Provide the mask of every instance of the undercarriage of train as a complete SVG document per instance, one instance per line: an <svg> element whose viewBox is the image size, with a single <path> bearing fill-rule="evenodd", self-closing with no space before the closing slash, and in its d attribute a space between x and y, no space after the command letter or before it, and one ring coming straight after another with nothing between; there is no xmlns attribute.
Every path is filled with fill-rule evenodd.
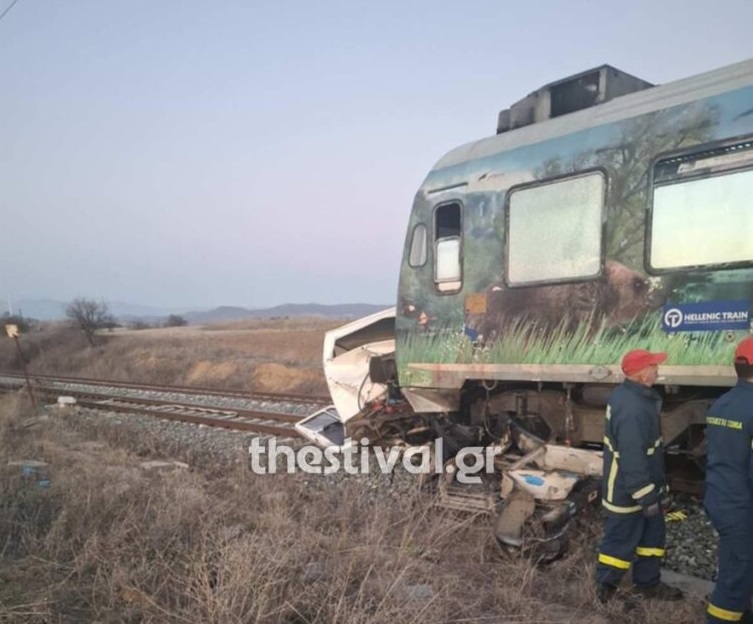
<svg viewBox="0 0 753 624"><path fill-rule="evenodd" d="M401 449L404 455L426 448L435 469L420 476L426 486L437 489L436 503L442 507L490 516L495 537L504 548L530 550L538 559L555 559L564 550L569 525L578 514L598 500L602 473L602 449L606 403L614 385L596 384L467 381L453 409L436 409L443 401L439 390L432 410L432 388L421 388L419 401L415 389L399 387L394 362L394 342L386 331L376 337L365 330L379 326L379 317L332 331L325 345L325 368L334 404L296 425L298 431L321 446L341 446L368 438L370 446ZM705 455L703 425L711 397L700 388L663 386L662 432L672 488L691 492L699 483ZM346 342L357 335L358 341Z"/></svg>
<svg viewBox="0 0 753 624"><path fill-rule="evenodd" d="M524 385L491 386L487 383L466 384L460 412L416 413L402 397L400 389L392 386L386 398L372 402L346 424L347 435L356 440L367 438L373 446L413 448L440 443L444 470L432 480L438 492L437 504L448 508L491 515L496 540L507 547L535 549L537 558L554 558L563 552L570 521L588 506L598 500L602 470L602 444L606 401L614 386L542 386ZM697 484L704 458L702 425L708 404L708 399L679 395L666 395L662 423L667 459L676 490L682 490ZM473 482L459 478L464 468L479 469ZM486 467L490 460L494 469Z"/></svg>

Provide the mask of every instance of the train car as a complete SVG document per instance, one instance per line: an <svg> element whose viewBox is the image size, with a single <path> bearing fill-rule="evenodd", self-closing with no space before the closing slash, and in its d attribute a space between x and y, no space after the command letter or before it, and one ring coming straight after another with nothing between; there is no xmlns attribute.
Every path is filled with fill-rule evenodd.
<svg viewBox="0 0 753 624"><path fill-rule="evenodd" d="M753 303L753 64L753 59L658 87L606 65L546 85L499 113L495 135L455 148L439 160L418 190L411 211L401 266L397 306L374 321L381 329L394 322L394 353L375 352L361 361L356 398L368 386L368 396L337 409L344 437L366 435L375 442L417 444L439 433L456 448L475 443L492 444L518 432L512 444L521 455L532 450L529 443L599 451L607 396L622 379L619 363L624 352L636 347L669 352L656 388L663 394L662 424L665 450L685 465L703 468L705 412L710 402L735 382L731 360L735 345L750 332ZM353 348L369 354L368 322L361 322ZM330 349L325 355L325 369L331 368L339 356ZM335 372L329 382L341 388Z"/></svg>

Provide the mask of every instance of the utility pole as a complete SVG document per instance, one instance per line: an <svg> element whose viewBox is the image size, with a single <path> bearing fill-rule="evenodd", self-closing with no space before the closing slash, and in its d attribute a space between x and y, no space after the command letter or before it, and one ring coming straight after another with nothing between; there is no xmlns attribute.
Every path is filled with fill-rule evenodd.
<svg viewBox="0 0 753 624"><path fill-rule="evenodd" d="M22 366L26 382L28 393L35 411L38 410L36 399L33 392L26 364L25 358L18 339L19 333L18 325L12 324L5 324L5 330L7 335L14 340L22 363Z"/></svg>

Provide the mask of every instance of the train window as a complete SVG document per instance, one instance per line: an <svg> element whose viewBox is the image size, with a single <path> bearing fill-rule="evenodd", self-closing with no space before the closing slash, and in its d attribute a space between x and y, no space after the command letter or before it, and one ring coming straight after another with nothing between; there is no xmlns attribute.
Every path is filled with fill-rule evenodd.
<svg viewBox="0 0 753 624"><path fill-rule="evenodd" d="M605 177L600 171L525 187L512 191L509 198L507 238L507 278L510 285L524 285L545 282L556 282L597 276L601 268L602 236L602 216L604 207Z"/></svg>
<svg viewBox="0 0 753 624"><path fill-rule="evenodd" d="M435 274L434 278L437 288L441 292L454 292L460 290L462 283L461 250L461 207L459 203L449 203L437 207L435 211L435 236L434 240L435 260Z"/></svg>
<svg viewBox="0 0 753 624"><path fill-rule="evenodd" d="M649 264L653 269L664 270L753 262L753 213L750 209L750 199L753 195L753 141L747 141L659 161L654 168L654 185L650 229Z"/></svg>
<svg viewBox="0 0 753 624"><path fill-rule="evenodd" d="M461 209L459 203L451 203L438 206L435 212L435 231L436 233L435 240L456 236L460 236L461 230Z"/></svg>
<svg viewBox="0 0 753 624"><path fill-rule="evenodd" d="M409 256L409 265L412 267L419 267L425 265L427 258L427 226L421 223L416 225L413 231Z"/></svg>
<svg viewBox="0 0 753 624"><path fill-rule="evenodd" d="M461 277L460 262L460 241L459 237L441 239L436 245L436 281L440 290L451 290L459 287L455 283L460 281Z"/></svg>

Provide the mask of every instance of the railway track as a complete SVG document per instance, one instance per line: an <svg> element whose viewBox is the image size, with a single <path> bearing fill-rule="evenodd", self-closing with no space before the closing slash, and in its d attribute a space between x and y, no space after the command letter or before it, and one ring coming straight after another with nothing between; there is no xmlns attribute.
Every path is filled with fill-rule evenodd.
<svg viewBox="0 0 753 624"><path fill-rule="evenodd" d="M199 395L239 398L244 400L267 401L281 401L293 403L310 404L314 403L323 405L329 403L329 397L320 395L305 395L294 393L273 393L224 390L199 386L169 386L157 384L137 383L116 381L77 377L40 375L36 374L29 376L35 385L47 383L82 384L89 386L97 386L159 392L169 392ZM14 379L18 381L19 386L26 382L22 374L0 371L0 380L3 378Z"/></svg>
<svg viewBox="0 0 753 624"><path fill-rule="evenodd" d="M285 394L226 392L181 386L167 386L152 384L138 384L68 377L36 376L32 378L33 393L38 397L56 400L60 396L74 397L77 406L82 408L129 414L141 414L168 420L274 436L284 439L294 439L300 437L293 425L307 414L302 414L224 405L229 399L237 403L246 402L268 404L292 404L302 407L323 405L327 400L323 397L308 397L298 394ZM26 381L21 375L1 373L0 378L0 391L16 391L24 387ZM136 393L141 394L172 395L168 398L157 396L131 396Z"/></svg>
<svg viewBox="0 0 753 624"><path fill-rule="evenodd" d="M74 397L80 407L114 412L143 414L158 418L241 431L245 431L291 439L301 439L300 435L294 428L294 424L313 411L329 403L329 397L309 396L292 393L272 393L229 391L190 386L169 386L154 384L137 384L124 382L61 376L35 375L31 378L34 394L48 399L63 395ZM702 473L683 462L670 461L668 467L668 480L673 491L702 497L704 482ZM24 386L25 380L21 374L0 372L0 392L18 390ZM303 411L297 414L285 411L269 410L269 404L296 406ZM251 409L239 405L245 402L264 404L265 409ZM147 397L143 394L158 394L181 395L177 398ZM228 406L228 401L236 403Z"/></svg>
<svg viewBox="0 0 753 624"><path fill-rule="evenodd" d="M239 392L225 392L180 386L162 386L154 384L134 384L68 377L34 376L32 382L36 396L48 402L56 402L60 395L75 397L78 408L123 416L138 415L161 420L188 423L226 430L246 432L264 437L270 436L293 445L302 439L294 428L296 422L325 402L324 397L305 397L301 395ZM676 508L687 512L688 522L676 522L668 524L669 554L668 565L675 570L686 570L710 579L713 564L703 562L702 557L709 557L715 545L713 531L706 525L696 498L702 491L703 479L684 462L670 461L668 476L674 492L682 493ZM25 381L20 375L0 374L0 391L17 391L23 388ZM228 398L238 402L263 403L266 409L222 405ZM155 396L127 396L133 393L147 393ZM284 411L280 411L280 404L288 404ZM194 398L195 402L182 399ZM297 408L301 413L292 413ZM187 427L186 432L194 431Z"/></svg>

